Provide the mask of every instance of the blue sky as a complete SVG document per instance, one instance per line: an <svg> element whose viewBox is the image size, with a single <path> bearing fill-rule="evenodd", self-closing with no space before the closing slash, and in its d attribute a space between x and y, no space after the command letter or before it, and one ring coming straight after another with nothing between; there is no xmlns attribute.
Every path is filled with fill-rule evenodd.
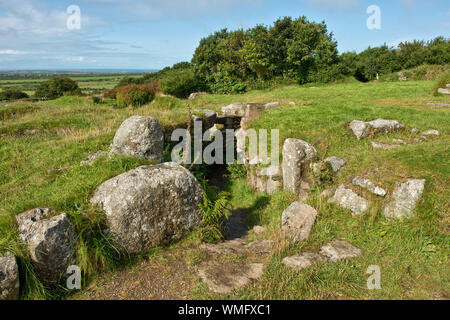
<svg viewBox="0 0 450 320"><path fill-rule="evenodd" d="M257 24L269 25L279 17L287 16L298 17L304 15L310 20L319 22L324 20L338 41L339 51L360 51L370 46L377 46L385 43L393 46L402 41L414 39L428 40L440 35L449 37L450 23L450 0L393 0L389 1L361 0L154 0L0 0L0 70L23 69L106 68L131 69L159 69L177 62L190 60L200 39L222 28L235 29L252 27ZM381 30L369 30L366 26L367 15L366 10L369 5L378 5L381 10ZM71 4L81 8L81 30L70 30L65 26L69 16L66 11Z"/></svg>

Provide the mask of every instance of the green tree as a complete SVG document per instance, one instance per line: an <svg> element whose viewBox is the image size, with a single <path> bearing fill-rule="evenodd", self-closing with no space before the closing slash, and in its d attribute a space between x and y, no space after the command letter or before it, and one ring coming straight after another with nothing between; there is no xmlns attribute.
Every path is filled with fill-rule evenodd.
<svg viewBox="0 0 450 320"><path fill-rule="evenodd" d="M39 85L35 93L35 97L43 99L54 99L64 95L81 95L81 90L79 87L77 82L73 80L66 76L55 76L44 82Z"/></svg>

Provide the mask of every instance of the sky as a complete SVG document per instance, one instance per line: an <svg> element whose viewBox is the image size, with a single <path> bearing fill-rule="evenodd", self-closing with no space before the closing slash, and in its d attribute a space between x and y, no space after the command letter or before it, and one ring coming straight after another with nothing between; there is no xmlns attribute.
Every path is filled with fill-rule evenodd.
<svg viewBox="0 0 450 320"><path fill-rule="evenodd" d="M258 24L270 25L280 17L289 16L295 18L305 15L310 21L325 22L337 41L339 52L352 51L359 52L367 48L382 45L396 46L400 42L414 39L429 40L437 36L450 37L450 0L245 0L31 0L0 0L0 70L64 69L161 69L181 61L190 61L201 38L224 28L231 30L250 28ZM366 11L371 4L380 7L380 29L369 29L366 22L371 15ZM67 9L74 5L81 9L78 21L76 11ZM68 26L68 20L75 23ZM80 22L78 29L76 21Z"/></svg>

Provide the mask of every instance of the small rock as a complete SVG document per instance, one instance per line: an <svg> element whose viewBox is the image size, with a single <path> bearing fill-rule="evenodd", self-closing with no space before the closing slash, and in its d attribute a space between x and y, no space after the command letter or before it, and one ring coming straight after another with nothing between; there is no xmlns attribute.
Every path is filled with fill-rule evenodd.
<svg viewBox="0 0 450 320"><path fill-rule="evenodd" d="M259 225L253 227L253 232L256 234L261 234L266 232L268 230L265 227L261 226L257 226Z"/></svg>
<svg viewBox="0 0 450 320"><path fill-rule="evenodd" d="M20 282L19 277L19 272L18 265L16 259L13 255L10 254L5 256L0 257L0 300L17 300L19 297Z"/></svg>
<svg viewBox="0 0 450 320"><path fill-rule="evenodd" d="M82 161L81 160L81 165L89 165L89 166L93 165L96 160L102 157L107 155L107 152L105 151L100 150L90 155Z"/></svg>
<svg viewBox="0 0 450 320"><path fill-rule="evenodd" d="M434 106L450 106L450 104L444 103L436 103L431 102L427 103L427 105Z"/></svg>
<svg viewBox="0 0 450 320"><path fill-rule="evenodd" d="M343 259L356 257L362 254L361 250L350 243L346 241L338 240L334 240L329 243L321 247L320 252L321 255L326 256L330 260L334 262Z"/></svg>
<svg viewBox="0 0 450 320"><path fill-rule="evenodd" d="M232 292L233 290L241 288L260 278L264 272L264 264L260 263L252 263L243 265L241 264L228 264L215 261L213 262L199 267L198 273L202 281L207 284L208 288L213 292L221 294L227 294Z"/></svg>
<svg viewBox="0 0 450 320"><path fill-rule="evenodd" d="M264 105L264 109L267 110L276 108L280 106L281 105L280 102L270 102L272 103L267 103Z"/></svg>
<svg viewBox="0 0 450 320"><path fill-rule="evenodd" d="M413 128L412 130L411 128L411 133L415 134L419 133L419 129L417 128Z"/></svg>
<svg viewBox="0 0 450 320"><path fill-rule="evenodd" d="M370 125L369 125L365 122L358 120L353 120L349 125L354 134L358 140L362 139L368 136L370 132Z"/></svg>
<svg viewBox="0 0 450 320"><path fill-rule="evenodd" d="M399 139L394 138L392 141L395 143L402 144L406 145L408 143L404 141L405 140Z"/></svg>
<svg viewBox="0 0 450 320"><path fill-rule="evenodd" d="M370 180L360 177L356 176L352 181L352 184L358 186L359 186L367 190L376 195L383 197L386 195L386 190L372 183Z"/></svg>
<svg viewBox="0 0 450 320"><path fill-rule="evenodd" d="M147 116L132 116L123 122L117 131L110 149L111 153L120 154L162 162L163 160L163 150L164 136L159 123L157 119Z"/></svg>
<svg viewBox="0 0 450 320"><path fill-rule="evenodd" d="M365 212L369 208L369 204L367 200L359 196L350 189L346 189L344 185L340 185L337 189L333 197L328 200L329 203L336 203L343 207L352 211L354 215L359 215Z"/></svg>
<svg viewBox="0 0 450 320"><path fill-rule="evenodd" d="M416 207L417 203L421 197L424 189L425 183L425 179L410 179L403 183L398 183L396 188L393 193L393 198L391 202L387 204L382 213L387 217L398 218L406 217L407 218L412 216Z"/></svg>
<svg viewBox="0 0 450 320"><path fill-rule="evenodd" d="M334 173L337 173L341 171L346 165L345 159L344 161L343 159L333 156L325 159L325 162L329 162L331 166Z"/></svg>
<svg viewBox="0 0 450 320"><path fill-rule="evenodd" d="M270 240L257 240L252 242L247 245L246 246L247 249L254 254L263 255L269 254L271 252L274 245L274 241Z"/></svg>
<svg viewBox="0 0 450 320"><path fill-rule="evenodd" d="M190 100L194 99L199 96L206 95L208 94L205 92L193 92L195 93L191 93L188 98Z"/></svg>
<svg viewBox="0 0 450 320"><path fill-rule="evenodd" d="M421 134L426 136L431 135L440 136L440 132L437 130L427 130L421 133Z"/></svg>
<svg viewBox="0 0 450 320"><path fill-rule="evenodd" d="M400 147L402 146L397 144L393 145L385 144L377 142L371 141L371 144L373 148L378 149L388 150L393 149Z"/></svg>
<svg viewBox="0 0 450 320"><path fill-rule="evenodd" d="M294 106L297 104L293 101L291 101L290 100L289 105Z"/></svg>
<svg viewBox="0 0 450 320"><path fill-rule="evenodd" d="M66 272L68 267L75 262L74 256L76 241L76 235L72 225L66 213L52 217L48 217L54 212L50 209L33 209L15 216L19 227L19 235L22 240L27 243L35 270L41 280L47 283L56 283Z"/></svg>
<svg viewBox="0 0 450 320"><path fill-rule="evenodd" d="M282 214L282 229L286 234L292 241L299 242L304 240L308 238L317 216L317 211L309 205L296 201L291 204Z"/></svg>
<svg viewBox="0 0 450 320"><path fill-rule="evenodd" d="M323 261L327 259L326 257L321 254L316 252L309 251L307 252L301 253L301 254L288 257L285 257L282 261L285 265L296 270L301 270L310 267L317 262Z"/></svg>
<svg viewBox="0 0 450 320"><path fill-rule="evenodd" d="M333 196L336 190L334 189L326 189L322 191L321 196L323 198L325 198Z"/></svg>
<svg viewBox="0 0 450 320"><path fill-rule="evenodd" d="M444 88L438 88L438 93L443 94L449 95L450 93L450 89Z"/></svg>

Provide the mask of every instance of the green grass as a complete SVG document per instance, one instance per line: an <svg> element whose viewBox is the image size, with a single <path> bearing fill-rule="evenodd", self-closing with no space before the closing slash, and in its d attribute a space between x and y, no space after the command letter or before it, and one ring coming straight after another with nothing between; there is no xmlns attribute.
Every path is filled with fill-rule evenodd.
<svg viewBox="0 0 450 320"><path fill-rule="evenodd" d="M347 167L333 182L333 186L343 183L348 184L354 175L365 175L392 192L396 182L408 178L425 178L427 182L422 200L417 207L416 216L410 220L390 221L380 215L380 208L388 199L375 201L376 205L369 214L355 218L347 211L326 203L319 195L322 190L315 188L307 202L320 211L309 240L297 245L286 242L279 237L280 218L283 210L296 198L287 191L281 191L271 196L252 192L243 179L230 179L228 189L233 207L249 213L248 224L268 226L268 236L277 241L276 249L268 263L262 280L223 298L247 299L364 299L449 298L449 290L449 179L450 165L449 160L450 108L428 106L427 102L450 102L448 97L431 95L433 83L425 80L387 83L351 83L327 85L290 86L251 92L244 95L205 95L189 101L192 109L211 109L219 111L222 106L235 102L262 102L281 101L281 107L266 112L251 125L255 128L280 129L280 149L285 138L293 137L303 139L313 144L322 158L326 149L328 156L338 156L346 159ZM89 198L98 185L109 178L145 163L141 160L125 157L98 160L92 167L79 165L80 161L97 150L107 150L116 130L125 119L134 114L154 116L159 119L165 132L186 124L188 101L167 97L156 97L155 102L141 108L113 109L111 99L95 105L90 98L63 97L54 101L0 103L0 254L10 250L19 257L23 287L20 296L25 299L66 298L68 293L61 287L47 289L35 277L26 248L18 239L14 215L35 207L52 207L58 212L68 213L78 233L78 263L84 271L86 284L102 272L111 272L128 260L117 255L118 249L113 240L103 236L104 216L89 205ZM357 141L347 127L352 119L372 120L378 118L401 120L408 128L437 129L442 135L424 142L386 151L373 151L368 140ZM365 252L360 258L336 263L321 263L299 273L283 267L282 258L309 249L315 249L335 238L351 241ZM369 291L366 287L366 268L373 264L381 266L382 290ZM416 136L407 130L389 136L377 135L374 140L387 143L396 137L412 142ZM197 298L210 298L211 294L201 283L192 295ZM195 265L203 256L193 249L188 255L189 264ZM151 255L159 256L162 249Z"/></svg>

